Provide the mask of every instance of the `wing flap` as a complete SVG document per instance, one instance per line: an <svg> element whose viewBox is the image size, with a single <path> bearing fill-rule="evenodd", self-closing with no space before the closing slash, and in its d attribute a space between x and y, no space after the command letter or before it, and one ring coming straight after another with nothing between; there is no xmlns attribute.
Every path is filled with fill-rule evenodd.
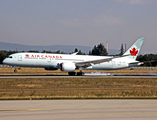
<svg viewBox="0 0 157 120"><path fill-rule="evenodd" d="M92 65L90 64L99 64L103 62L108 62L112 60L114 58L107 58L105 59L93 60L89 61L91 60L87 61L80 62L74 63L78 66L84 66L88 67Z"/></svg>

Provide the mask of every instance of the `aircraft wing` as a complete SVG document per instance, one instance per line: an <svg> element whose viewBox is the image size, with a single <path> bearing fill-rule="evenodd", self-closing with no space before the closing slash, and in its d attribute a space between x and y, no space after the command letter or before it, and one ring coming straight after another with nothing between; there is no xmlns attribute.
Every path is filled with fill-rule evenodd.
<svg viewBox="0 0 157 120"><path fill-rule="evenodd" d="M79 62L74 63L77 65L75 66L82 67L88 67L92 65L90 64L99 64L104 62L108 62L112 60L113 59L123 57L128 56L130 55L121 55L123 56L119 56L107 58L102 59L92 60Z"/></svg>

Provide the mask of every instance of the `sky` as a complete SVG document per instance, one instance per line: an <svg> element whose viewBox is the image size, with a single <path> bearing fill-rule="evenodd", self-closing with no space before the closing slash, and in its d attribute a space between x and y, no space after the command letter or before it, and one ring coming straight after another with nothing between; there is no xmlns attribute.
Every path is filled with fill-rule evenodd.
<svg viewBox="0 0 157 120"><path fill-rule="evenodd" d="M126 43L128 48L139 38L144 37L145 39L141 52L142 54L151 53L157 53L157 0L0 0L0 42L15 43L26 45L38 45L42 46L53 45L69 45L92 46L102 43L105 45L108 40L109 45L109 49L120 49L121 45Z"/></svg>

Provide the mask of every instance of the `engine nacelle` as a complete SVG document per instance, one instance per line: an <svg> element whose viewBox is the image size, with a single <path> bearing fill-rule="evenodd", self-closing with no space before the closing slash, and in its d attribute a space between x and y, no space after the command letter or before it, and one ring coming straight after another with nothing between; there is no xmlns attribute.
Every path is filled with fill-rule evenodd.
<svg viewBox="0 0 157 120"><path fill-rule="evenodd" d="M75 71L76 68L75 63L61 63L60 66L60 70L63 71L67 72L71 72Z"/></svg>
<svg viewBox="0 0 157 120"><path fill-rule="evenodd" d="M47 70L57 70L59 68L50 67L48 67L43 69Z"/></svg>

